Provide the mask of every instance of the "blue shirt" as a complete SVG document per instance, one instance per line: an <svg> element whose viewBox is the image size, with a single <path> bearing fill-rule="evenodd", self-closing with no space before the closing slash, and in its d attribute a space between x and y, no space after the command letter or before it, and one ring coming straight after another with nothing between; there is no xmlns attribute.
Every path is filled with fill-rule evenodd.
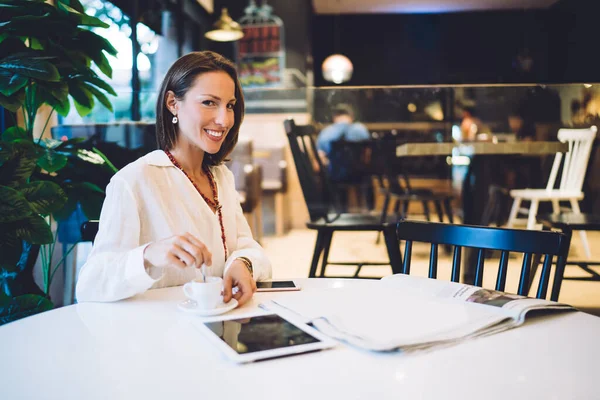
<svg viewBox="0 0 600 400"><path fill-rule="evenodd" d="M331 143L344 137L346 141L358 142L370 139L370 135L366 127L360 123L354 123L350 124L345 122L339 122L328 126L319 133L317 140L317 148L329 155L331 148Z"/></svg>

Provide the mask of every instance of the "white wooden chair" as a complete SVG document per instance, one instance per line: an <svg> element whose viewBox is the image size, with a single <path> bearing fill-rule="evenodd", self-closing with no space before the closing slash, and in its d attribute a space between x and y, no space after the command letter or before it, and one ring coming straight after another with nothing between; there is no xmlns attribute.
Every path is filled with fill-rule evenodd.
<svg viewBox="0 0 600 400"><path fill-rule="evenodd" d="M593 126L588 129L559 129L557 138L563 143L568 142L569 151L564 156L564 160L559 188L555 190L555 184L563 156L562 152L556 154L547 185L545 189L523 189L511 190L510 194L514 199L507 226L511 227L516 223L527 222L527 229L535 229L539 202L551 202L553 207L553 213L557 214L561 212L559 201L569 201L572 212L577 214L581 213L578 201L584 198L582 188L593 142L598 128ZM585 231L579 231L587 258L591 257L588 241ZM532 202L529 208L520 208L523 200ZM518 218L518 214L526 214L527 218Z"/></svg>

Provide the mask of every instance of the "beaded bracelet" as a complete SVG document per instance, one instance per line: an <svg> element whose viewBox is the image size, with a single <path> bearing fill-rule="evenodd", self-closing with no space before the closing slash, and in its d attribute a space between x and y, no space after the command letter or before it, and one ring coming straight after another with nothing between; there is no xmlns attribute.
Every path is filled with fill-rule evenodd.
<svg viewBox="0 0 600 400"><path fill-rule="evenodd" d="M252 262L246 257L238 257L235 259L242 261L245 265L249 271L252 276L253 276L253 269Z"/></svg>

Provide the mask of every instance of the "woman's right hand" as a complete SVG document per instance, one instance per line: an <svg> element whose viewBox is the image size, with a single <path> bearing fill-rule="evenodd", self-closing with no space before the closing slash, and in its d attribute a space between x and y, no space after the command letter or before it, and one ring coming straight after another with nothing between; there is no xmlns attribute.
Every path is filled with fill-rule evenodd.
<svg viewBox="0 0 600 400"><path fill-rule="evenodd" d="M144 263L146 268L151 266L161 268L185 268L191 266L199 268L204 264L209 267L212 263L212 255L205 244L189 233L181 235L177 235L149 244L144 251Z"/></svg>

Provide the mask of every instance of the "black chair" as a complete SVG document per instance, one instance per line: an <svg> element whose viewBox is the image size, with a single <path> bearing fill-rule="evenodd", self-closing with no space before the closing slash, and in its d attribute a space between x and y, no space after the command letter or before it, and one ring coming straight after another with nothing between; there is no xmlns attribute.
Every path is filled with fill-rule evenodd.
<svg viewBox="0 0 600 400"><path fill-rule="evenodd" d="M330 152L328 155L329 163L329 181L340 203L341 211L348 212L349 197L350 193L354 193L359 207L363 211L373 210L374 202L373 186L371 178L371 163L373 142L369 140L355 142L342 139L332 142Z"/></svg>
<svg viewBox="0 0 600 400"><path fill-rule="evenodd" d="M390 265L394 273L400 273L401 256L395 233L395 219L382 222L379 216L367 214L341 213L336 203L334 194L326 172L319 158L314 140L315 130L313 126L307 125L296 125L293 119L286 119L284 123L294 161L310 217L307 227L317 231L317 238L309 273L309 277L315 277L320 257L323 253L320 276L324 277L326 265L354 265L358 267L354 276L357 277L363 265ZM389 259L389 263L373 262L329 262L328 257L333 235L337 231L364 231L383 232Z"/></svg>
<svg viewBox="0 0 600 400"><path fill-rule="evenodd" d="M398 219L406 219L410 202L421 202L425 217L427 221L431 221L429 203L433 203L437 215L440 222L444 222L444 215L447 215L449 223L454 222L451 204L454 195L442 193L436 193L429 189L422 188L416 189L411 186L408 174L403 172L402 160L399 160L396 154L397 141L388 139L380 139L376 141L375 150L375 154L379 161L374 164L374 171L380 186L379 192L384 195L384 202L382 207L381 220L386 221L388 214L388 209L391 201L394 202L393 209ZM379 243L379 234L376 243Z"/></svg>
<svg viewBox="0 0 600 400"><path fill-rule="evenodd" d="M82 241L94 241L99 228L99 221L97 220L91 220L84 222L81 226L81 233Z"/></svg>
<svg viewBox="0 0 600 400"><path fill-rule="evenodd" d="M451 276L451 281L458 282L460 278L461 249L465 247L477 250L477 263L475 281L475 286L482 286L485 254L486 250L501 250L501 255L495 290L504 291L508 267L509 253L514 252L524 253L517 294L526 296L529 291L531 276L531 266L534 255L539 254L545 255L540 281L536 297L541 299L546 298L548 288L553 257L557 256L557 265L550 299L557 302L563 277L568 250L568 238L563 233L526 230L507 229L465 225L458 225L411 221L400 221L397 225L397 235L399 240L406 240L402 273L409 274L410 270L412 246L413 242L422 242L431 243L429 270L429 278L437 279L438 245L454 245Z"/></svg>
<svg viewBox="0 0 600 400"><path fill-rule="evenodd" d="M573 231L600 231L600 215L583 213L584 214L566 213L562 214L550 214L542 215L538 214L537 218L537 222L542 224L544 230L549 230L556 229L563 233L567 236L570 245ZM600 275L590 267L600 267L600 261L584 260L567 260L565 265L573 265L577 266L590 275L582 277L568 276L562 278L565 280L592 281L600 281Z"/></svg>

